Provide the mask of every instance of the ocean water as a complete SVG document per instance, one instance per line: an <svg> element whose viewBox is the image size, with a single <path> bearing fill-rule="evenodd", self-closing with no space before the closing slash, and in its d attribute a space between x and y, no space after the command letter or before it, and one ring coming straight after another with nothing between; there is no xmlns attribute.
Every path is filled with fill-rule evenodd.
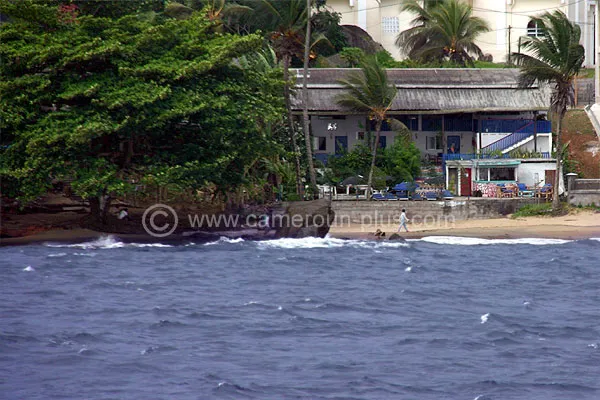
<svg viewBox="0 0 600 400"><path fill-rule="evenodd" d="M123 244L111 237L80 245L50 244L0 248L0 399L480 399L600 399L600 240L571 241L538 239L494 240L435 237L401 243L310 239L251 242L224 239L208 244L157 245Z"/></svg>

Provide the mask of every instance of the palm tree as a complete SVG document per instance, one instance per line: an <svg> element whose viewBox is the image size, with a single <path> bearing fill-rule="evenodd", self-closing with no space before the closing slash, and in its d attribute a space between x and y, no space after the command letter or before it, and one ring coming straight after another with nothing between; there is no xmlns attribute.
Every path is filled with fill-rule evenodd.
<svg viewBox="0 0 600 400"><path fill-rule="evenodd" d="M310 181L313 198L318 198L318 191L312 153L312 147L310 133L310 122L308 114L308 77L311 43L311 12L312 0L306 0L307 13L304 51L303 70L303 87L302 92L303 114L303 127L305 139L305 143Z"/></svg>
<svg viewBox="0 0 600 400"><path fill-rule="evenodd" d="M368 118L375 121L375 141L372 147L372 156L370 169L367 184L367 199L370 199L372 181L382 124L386 118L397 92L396 88L393 84L389 84L385 69L380 66L376 57L364 59L361 69L362 73L355 72L349 74L348 78L340 81L346 90L345 92L337 96L336 100L339 105L357 114L367 114Z"/></svg>
<svg viewBox="0 0 600 400"><path fill-rule="evenodd" d="M548 12L534 19L544 33L542 37L523 37L521 48L526 53L517 53L513 55L521 71L519 82L522 87L529 87L537 81L554 85L551 100L551 110L557 116L556 137L556 170L552 203L553 209L557 210L560 206L558 192L561 170L562 149L561 136L562 122L568 107L574 105L575 99L573 81L580 71L585 58L585 49L580 43L581 30L577 24L571 22L563 12L557 10L552 13Z"/></svg>
<svg viewBox="0 0 600 400"><path fill-rule="evenodd" d="M282 62L284 78L284 97L287 113L287 121L295 164L297 193L300 194L302 190L300 162L300 151L298 147L296 131L291 106L291 88L289 70L293 56L302 58L304 48L305 28L307 17L307 8L304 0L256 0L254 8L254 23L269 32L269 38L278 58Z"/></svg>
<svg viewBox="0 0 600 400"><path fill-rule="evenodd" d="M431 61L441 62L447 60L462 66L474 64L474 56L479 57L483 55L482 50L474 43L477 36L490 30L486 22L481 18L472 16L472 7L457 0L439 1L422 6L415 0L410 0L402 7L402 11L407 11L417 15L411 23L413 27L401 32L396 39L396 43L410 58L426 62Z"/></svg>

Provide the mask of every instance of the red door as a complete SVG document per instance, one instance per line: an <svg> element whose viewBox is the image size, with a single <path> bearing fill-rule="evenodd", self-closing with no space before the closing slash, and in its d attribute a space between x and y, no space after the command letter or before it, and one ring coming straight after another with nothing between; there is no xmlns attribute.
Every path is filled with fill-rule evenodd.
<svg viewBox="0 0 600 400"><path fill-rule="evenodd" d="M471 168L464 168L466 169L462 169L461 176L461 196L471 196L472 194L472 181L471 172L472 172Z"/></svg>

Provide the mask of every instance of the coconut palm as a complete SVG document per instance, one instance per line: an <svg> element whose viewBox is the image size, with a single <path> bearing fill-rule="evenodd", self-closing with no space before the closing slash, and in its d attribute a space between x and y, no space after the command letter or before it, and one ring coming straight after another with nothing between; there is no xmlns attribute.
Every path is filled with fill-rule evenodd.
<svg viewBox="0 0 600 400"><path fill-rule="evenodd" d="M288 128L293 151L295 155L295 164L297 175L297 189L299 194L301 190L300 151L298 147L296 129L294 125L291 104L291 83L289 71L293 58L302 59L306 57L313 59L316 55L311 51L312 47L323 41L328 40L320 33L311 38L311 33L307 31L307 26L310 19L310 7L311 1L303 0L253 0L248 2L254 10L250 23L264 31L268 32L268 38L283 66L284 92L284 99L286 103ZM316 190L316 181L311 153L312 153L309 132L305 128L306 151L310 158L308 163L311 180L311 186Z"/></svg>
<svg viewBox="0 0 600 400"><path fill-rule="evenodd" d="M380 66L376 57L364 59L360 72L356 72L350 73L347 79L338 81L345 87L345 92L336 97L336 102L341 106L356 114L367 114L368 118L375 121L375 141L372 147L372 156L370 169L367 184L367 199L370 199L372 181L382 124L386 118L397 92L396 86L389 83L385 69Z"/></svg>
<svg viewBox="0 0 600 400"><path fill-rule="evenodd" d="M395 42L410 58L426 62L431 61L441 62L447 60L462 66L474 64L474 57L479 57L483 55L482 51L475 43L477 36L490 30L486 22L481 18L472 16L472 7L457 0L450 0L432 3L428 5L422 6L415 0L410 0L402 6L402 11L407 11L417 15L411 23L412 27L400 33Z"/></svg>
<svg viewBox="0 0 600 400"><path fill-rule="evenodd" d="M521 47L523 53L515 53L513 56L521 70L519 82L522 87L529 87L536 81L553 85L553 90L551 98L551 110L556 116L556 172L553 187L553 208L558 210L559 204L558 190L561 171L562 148L561 135L562 122L568 107L574 105L575 99L573 81L580 71L585 59L585 49L580 43L581 30L579 26L571 22L563 12L558 10L551 13L549 12L533 19L545 34L539 37L523 37Z"/></svg>

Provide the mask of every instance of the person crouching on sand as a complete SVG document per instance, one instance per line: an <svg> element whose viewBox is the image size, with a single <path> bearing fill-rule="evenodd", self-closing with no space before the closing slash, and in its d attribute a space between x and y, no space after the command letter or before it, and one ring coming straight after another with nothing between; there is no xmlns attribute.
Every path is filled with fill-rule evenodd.
<svg viewBox="0 0 600 400"><path fill-rule="evenodd" d="M402 212L400 218L400 225L398 229L398 232L400 232L403 226L407 233L408 232L409 232L406 225L409 220L406 216L406 210L402 208Z"/></svg>

